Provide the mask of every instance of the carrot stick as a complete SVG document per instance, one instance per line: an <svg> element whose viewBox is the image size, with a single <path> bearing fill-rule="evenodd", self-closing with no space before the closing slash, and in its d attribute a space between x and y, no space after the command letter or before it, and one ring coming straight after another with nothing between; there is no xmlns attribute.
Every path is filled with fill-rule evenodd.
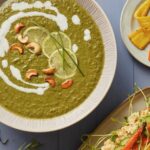
<svg viewBox="0 0 150 150"><path fill-rule="evenodd" d="M150 143L150 139L145 137L142 137L142 146L144 146L148 143ZM135 144L134 145L132 149L133 150L138 150L139 149L139 145L137 143Z"/></svg>
<svg viewBox="0 0 150 150"><path fill-rule="evenodd" d="M134 145L137 141L138 139L141 135L145 127L145 125L141 126L143 127L140 127L137 131L131 138L122 150L128 150L132 149Z"/></svg>
<svg viewBox="0 0 150 150"><path fill-rule="evenodd" d="M138 146L139 148L138 144L135 144L132 150L138 150Z"/></svg>
<svg viewBox="0 0 150 150"><path fill-rule="evenodd" d="M148 59L150 62L150 49L148 55Z"/></svg>
<svg viewBox="0 0 150 150"><path fill-rule="evenodd" d="M145 144L150 142L150 139L145 137L143 137L142 140L142 145L147 145Z"/></svg>

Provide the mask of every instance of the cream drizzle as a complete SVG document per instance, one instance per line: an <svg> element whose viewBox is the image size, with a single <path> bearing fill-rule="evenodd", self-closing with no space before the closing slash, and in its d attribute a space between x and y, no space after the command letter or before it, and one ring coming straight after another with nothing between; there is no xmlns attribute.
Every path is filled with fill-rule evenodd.
<svg viewBox="0 0 150 150"><path fill-rule="evenodd" d="M87 41L91 40L91 33L89 29L85 29L84 32L84 40Z"/></svg>
<svg viewBox="0 0 150 150"><path fill-rule="evenodd" d="M5 82L7 84L17 90L23 92L30 93L34 93L39 95L43 95L44 93L48 88L49 87L44 88L40 88L42 87L36 89L26 88L19 86L10 81L8 77L4 74L4 73L0 68L0 76Z"/></svg>
<svg viewBox="0 0 150 150"><path fill-rule="evenodd" d="M10 29L13 22L17 21L17 20L25 17L42 16L51 20L55 21L56 23L59 27L61 31L64 31L68 29L68 24L67 19L64 15L60 13L56 7L52 6L52 4L48 1L44 3L38 1L32 4L29 4L25 2L15 3L12 4L12 9L15 11L19 10L20 11L24 10L28 8L41 8L45 7L45 9L55 10L53 11L55 11L57 15L48 14L41 12L36 11L32 12L20 12L10 17L5 21L4 22L1 26L0 31L0 38L1 36L0 45L0 57L4 57L5 55L6 52L7 54L9 47L9 45L6 38L5 38Z"/></svg>
<svg viewBox="0 0 150 150"><path fill-rule="evenodd" d="M8 62L5 58L3 61L2 59L2 66L3 68L7 68L8 66Z"/></svg>
<svg viewBox="0 0 150 150"><path fill-rule="evenodd" d="M28 85L34 86L37 87L45 88L49 87L49 84L48 83L40 84L35 84L27 82L23 80L19 69L18 69L12 65L10 65L10 70L13 76L13 77L22 82Z"/></svg>
<svg viewBox="0 0 150 150"><path fill-rule="evenodd" d="M56 7L52 6L51 2L49 1L43 3L39 1L35 1L37 2L30 4L25 2L15 3L12 4L12 10L17 11L22 11L18 13L10 17L2 23L1 27L0 28L0 39L1 37L0 44L0 57L4 57L7 52L8 52L9 48L9 44L6 38L6 36L10 29L12 24L19 19L26 17L38 16L42 16L51 20L55 21L61 31L64 31L68 29L68 24L67 19L64 15L60 13ZM17 90L28 93L34 93L39 95L43 95L45 91L49 88L49 85L47 83L43 84L35 84L29 83L23 80L21 76L20 72L18 69L11 65L10 68L11 71L13 76L18 80L28 85L38 87L37 89L25 88L17 85L10 81L6 74L0 68L0 76L4 81L5 83L14 88ZM32 8L43 8L52 10L56 12L56 15L48 14L41 12L36 11L32 12L22 12L23 10L30 9ZM4 61L3 60L2 65L4 68L9 65L6 65L6 61Z"/></svg>
<svg viewBox="0 0 150 150"><path fill-rule="evenodd" d="M78 15L74 15L73 17L72 15L72 22L76 25L80 25L81 24L80 19Z"/></svg>
<svg viewBox="0 0 150 150"><path fill-rule="evenodd" d="M53 7L51 2L49 1L47 1L43 3L41 1L37 1L33 3L28 4L30 3L25 2L13 3L12 6L12 10L16 11L20 11L33 8L38 8L38 9L42 8L49 9L55 9L58 13L58 9L55 7Z"/></svg>
<svg viewBox="0 0 150 150"><path fill-rule="evenodd" d="M59 26L61 30L66 30L67 28L66 23L62 22L65 21L58 17L53 16L55 15L46 14L42 12L39 12L35 11L33 12L20 12L15 15L12 16L5 21L2 25L0 29L0 36L1 38L0 43L0 47L1 51L0 52L0 56L3 57L5 56L5 53L7 53L9 48L9 46L8 42L5 37L9 31L11 27L11 24L17 20L21 18L27 17L38 16L42 16L46 18L50 19L56 22L58 26ZM65 26L62 25L65 24Z"/></svg>
<svg viewBox="0 0 150 150"><path fill-rule="evenodd" d="M72 50L75 54L78 50L78 48L77 44L73 44L72 46Z"/></svg>
<svg viewBox="0 0 150 150"><path fill-rule="evenodd" d="M12 5L12 10L17 11L22 11L28 9L36 8L38 9L43 8L55 11L57 15L56 16L54 15L50 15L53 17L45 17L52 20L56 22L60 29L60 30L64 31L68 29L68 27L67 18L62 14L61 14L57 8L53 6L51 2L49 1L44 2L46 3L39 2L41 1L35 1L37 2L33 3L30 4L26 2L14 3ZM43 16L42 14L41 16Z"/></svg>

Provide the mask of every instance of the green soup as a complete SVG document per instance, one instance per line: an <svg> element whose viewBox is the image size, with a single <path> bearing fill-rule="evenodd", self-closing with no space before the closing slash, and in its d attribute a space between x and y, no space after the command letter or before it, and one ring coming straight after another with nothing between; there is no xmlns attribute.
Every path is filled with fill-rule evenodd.
<svg viewBox="0 0 150 150"><path fill-rule="evenodd" d="M50 118L65 114L80 105L89 96L96 86L102 73L104 58L104 50L102 38L99 30L96 24L90 15L74 0L53 0L49 1L43 0L37 2L36 0L14 0L5 4L5 8L1 9L0 14L0 67L0 105L10 111L18 115L31 118ZM26 76L30 69L33 69L37 71L38 75L32 76L28 80ZM40 54L35 54L35 47L28 46L32 42L33 42L40 46ZM18 38L18 33L23 39L26 35L29 40L25 43L20 42ZM44 73L42 69L51 68L52 70L52 66L55 72L48 74ZM22 23L25 27L20 28L18 32L14 29L18 23ZM19 49L12 47L16 42L22 48L23 52L22 54ZM62 83L66 82L68 84L69 80L71 82L69 87L64 87ZM46 82L45 78L50 79L50 82ZM48 56L44 55L48 53Z"/></svg>

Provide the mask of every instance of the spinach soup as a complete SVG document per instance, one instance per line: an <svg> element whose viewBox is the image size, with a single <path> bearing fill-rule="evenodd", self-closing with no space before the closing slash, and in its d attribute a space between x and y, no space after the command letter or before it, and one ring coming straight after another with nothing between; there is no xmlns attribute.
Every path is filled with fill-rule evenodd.
<svg viewBox="0 0 150 150"><path fill-rule="evenodd" d="M101 34L96 24L90 15L74 0L43 0L39 1L33 0L10 0L5 3L6 4L1 6L0 13L0 88L0 105L10 111L21 116L31 118L50 118L65 114L80 105L89 96L96 86L102 73L104 58L104 49Z"/></svg>

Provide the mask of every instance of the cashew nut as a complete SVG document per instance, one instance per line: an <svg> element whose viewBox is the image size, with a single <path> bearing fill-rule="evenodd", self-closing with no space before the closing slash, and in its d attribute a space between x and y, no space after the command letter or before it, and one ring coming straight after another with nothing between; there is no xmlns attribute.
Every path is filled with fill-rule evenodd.
<svg viewBox="0 0 150 150"><path fill-rule="evenodd" d="M24 52L24 50L21 44L19 43L15 43L11 45L10 50L16 50L21 54L25 53Z"/></svg>
<svg viewBox="0 0 150 150"><path fill-rule="evenodd" d="M56 82L55 79L51 78L52 77L48 77L44 80L47 82L51 85L51 87L55 88L54 87L56 86Z"/></svg>
<svg viewBox="0 0 150 150"><path fill-rule="evenodd" d="M18 34L17 39L18 37L18 39L22 44L26 44L27 43L29 39L28 36L23 37L21 34Z"/></svg>
<svg viewBox="0 0 150 150"><path fill-rule="evenodd" d="M26 79L30 80L33 76L38 76L38 73L36 69L29 69L26 73Z"/></svg>
<svg viewBox="0 0 150 150"><path fill-rule="evenodd" d="M43 69L42 72L47 75L53 75L55 72L56 71L55 68L46 68L48 69Z"/></svg>
<svg viewBox="0 0 150 150"><path fill-rule="evenodd" d="M27 47L31 53L39 55L40 53L41 55L41 48L39 44L34 42L32 42L28 44Z"/></svg>
<svg viewBox="0 0 150 150"><path fill-rule="evenodd" d="M14 28L16 33L20 33L18 32L22 31L20 30L26 26L22 23L17 23Z"/></svg>
<svg viewBox="0 0 150 150"><path fill-rule="evenodd" d="M66 89L70 88L73 84L73 80L69 79L70 80L67 80L61 84L62 89Z"/></svg>

